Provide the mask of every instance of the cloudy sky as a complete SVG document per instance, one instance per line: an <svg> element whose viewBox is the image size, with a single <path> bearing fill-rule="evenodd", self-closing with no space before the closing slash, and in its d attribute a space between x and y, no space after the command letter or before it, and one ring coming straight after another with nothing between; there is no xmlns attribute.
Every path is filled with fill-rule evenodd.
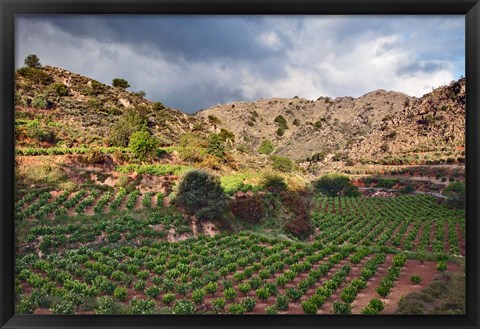
<svg viewBox="0 0 480 329"><path fill-rule="evenodd" d="M297 96L312 99L322 96L360 96L375 89L396 90L415 96L421 96L436 87L457 79L464 74L465 39L464 34L464 16L152 16L19 16L16 21L16 66L21 67L27 54L38 54L43 65L58 66L108 84L118 76L129 81L132 91L145 90L147 98L190 113L221 103L264 98Z"/></svg>

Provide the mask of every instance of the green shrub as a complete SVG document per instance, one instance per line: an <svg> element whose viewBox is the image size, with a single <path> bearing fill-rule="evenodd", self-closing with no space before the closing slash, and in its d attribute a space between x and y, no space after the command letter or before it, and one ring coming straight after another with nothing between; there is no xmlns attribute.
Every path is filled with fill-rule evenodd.
<svg viewBox="0 0 480 329"><path fill-rule="evenodd" d="M114 295L117 299L121 301L125 301L125 300L127 296L127 289L123 287L117 287L114 291Z"/></svg>
<svg viewBox="0 0 480 329"><path fill-rule="evenodd" d="M279 125L279 129L282 128L283 130L288 129L288 125L286 120L282 115L278 115L273 121Z"/></svg>
<svg viewBox="0 0 480 329"><path fill-rule="evenodd" d="M275 305L268 305L270 306L266 306L265 310L266 314L273 315L277 314L278 313Z"/></svg>
<svg viewBox="0 0 480 329"><path fill-rule="evenodd" d="M51 89L55 92L57 96L67 96L69 92L67 86L61 83L54 83L50 85L50 89Z"/></svg>
<svg viewBox="0 0 480 329"><path fill-rule="evenodd" d="M306 300L301 303L304 313L309 314L317 314L318 309L317 308L316 304L314 303L310 300Z"/></svg>
<svg viewBox="0 0 480 329"><path fill-rule="evenodd" d="M216 293L217 289L217 284L214 282L209 282L205 287L205 292L213 296Z"/></svg>
<svg viewBox="0 0 480 329"><path fill-rule="evenodd" d="M218 134L214 133L216 134L211 134L208 139L208 143L207 152L208 153L218 158L223 159L225 154L225 142L222 137Z"/></svg>
<svg viewBox="0 0 480 329"><path fill-rule="evenodd" d="M29 68L41 68L42 66L40 62L40 60L38 56L34 54L29 54L24 60L24 64Z"/></svg>
<svg viewBox="0 0 480 329"><path fill-rule="evenodd" d="M289 302L289 298L287 295L283 294L279 295L278 294L275 305L278 310L287 310L288 308Z"/></svg>
<svg viewBox="0 0 480 329"><path fill-rule="evenodd" d="M259 299L264 300L268 299L269 295L269 291L265 288L263 287L256 289L256 295Z"/></svg>
<svg viewBox="0 0 480 329"><path fill-rule="evenodd" d="M273 169L281 171L286 173L291 172L294 168L294 164L289 158L285 157L276 156L272 156L269 158L273 161L272 165Z"/></svg>
<svg viewBox="0 0 480 329"><path fill-rule="evenodd" d="M162 297L162 301L163 303L168 305L172 303L175 299L175 295L173 293L169 292L163 295L165 296Z"/></svg>
<svg viewBox="0 0 480 329"><path fill-rule="evenodd" d="M180 300L175 303L172 309L173 313L176 314L193 314L195 311L195 307L193 303L187 300Z"/></svg>
<svg viewBox="0 0 480 329"><path fill-rule="evenodd" d="M229 307L229 313L232 314L243 314L245 311L245 307L241 304L232 303Z"/></svg>
<svg viewBox="0 0 480 329"><path fill-rule="evenodd" d="M112 86L120 88L125 89L129 88L130 86L127 80L120 78L114 78L112 81Z"/></svg>
<svg viewBox="0 0 480 329"><path fill-rule="evenodd" d="M149 297L154 299L160 294L160 290L159 288L155 286L151 286L145 290L145 295L149 296Z"/></svg>
<svg viewBox="0 0 480 329"><path fill-rule="evenodd" d="M333 310L335 314L351 314L351 306L350 304L346 304L336 301L335 301L333 305Z"/></svg>
<svg viewBox="0 0 480 329"><path fill-rule="evenodd" d="M224 295L225 299L229 300L233 300L237 297L237 293L235 289L230 287L224 290Z"/></svg>
<svg viewBox="0 0 480 329"><path fill-rule="evenodd" d="M246 295L251 289L251 287L249 283L247 282L245 283L239 284L238 287L239 291Z"/></svg>
<svg viewBox="0 0 480 329"><path fill-rule="evenodd" d="M275 148L273 144L270 140L263 140L259 147L258 152L261 154L271 154L274 150Z"/></svg>
<svg viewBox="0 0 480 329"><path fill-rule="evenodd" d="M277 135L281 137L282 136L284 135L285 131L286 130L282 127L279 127L276 132Z"/></svg>
<svg viewBox="0 0 480 329"><path fill-rule="evenodd" d="M223 298L217 298L212 301L212 305L213 305L215 310L218 312L219 312L223 311L226 305L226 300Z"/></svg>
<svg viewBox="0 0 480 329"><path fill-rule="evenodd" d="M64 315L67 314L74 314L76 308L75 304L71 301L66 301L66 300L54 304L51 310L53 313L58 314Z"/></svg>
<svg viewBox="0 0 480 329"><path fill-rule="evenodd" d="M439 261L436 266L437 270L441 272L445 272L447 268L447 262L445 261Z"/></svg>
<svg viewBox="0 0 480 329"><path fill-rule="evenodd" d="M142 299L138 299L134 297L129 303L131 313L134 314L153 314L155 309L156 305L155 301L151 300Z"/></svg>
<svg viewBox="0 0 480 329"><path fill-rule="evenodd" d="M22 76L29 80L33 83L43 85L47 85L52 84L54 80L52 76L40 68L30 67L23 67L25 68L21 68L16 71L18 75Z"/></svg>
<svg viewBox="0 0 480 329"><path fill-rule="evenodd" d="M128 147L135 156L140 159L145 160L152 157L156 155L156 153L158 146L158 140L147 131L146 130L142 130L133 133L130 135Z"/></svg>
<svg viewBox="0 0 480 329"><path fill-rule="evenodd" d="M447 198L447 205L452 208L459 209L464 209L465 207L465 183L461 181L457 181L450 184L445 188L442 194Z"/></svg>
<svg viewBox="0 0 480 329"><path fill-rule="evenodd" d="M108 138L109 142L114 146L127 147L130 140L130 136L135 132L139 131L146 130L147 124L147 118L141 107L137 107L139 108L128 109L123 113L115 123L111 126Z"/></svg>
<svg viewBox="0 0 480 329"><path fill-rule="evenodd" d="M422 280L421 276L419 275L414 275L410 277L411 282L417 284L419 284Z"/></svg>
<svg viewBox="0 0 480 329"><path fill-rule="evenodd" d="M247 297L243 299L242 302L241 302L247 312L251 312L255 306L256 304L255 298Z"/></svg>
<svg viewBox="0 0 480 329"><path fill-rule="evenodd" d="M48 103L45 95L39 94L38 94L33 98L32 103L32 107L39 109L46 109L48 105Z"/></svg>
<svg viewBox="0 0 480 329"><path fill-rule="evenodd" d="M349 177L339 174L334 173L330 173L323 176L319 179L313 183L317 191L327 196L334 197L340 196L351 193L352 188L352 184Z"/></svg>
<svg viewBox="0 0 480 329"><path fill-rule="evenodd" d="M95 313L98 314L113 314L115 310L115 305L116 307L115 301L109 296L102 296L97 299L97 306L95 309Z"/></svg>
<svg viewBox="0 0 480 329"><path fill-rule="evenodd" d="M191 215L195 214L198 217L204 219L223 219L226 210L227 202L227 197L222 189L218 178L204 171L199 170L195 170L187 173L180 182L176 198L174 200L175 204L185 209Z"/></svg>
<svg viewBox="0 0 480 329"><path fill-rule="evenodd" d="M193 291L192 296L192 301L197 304L198 304L202 303L205 296L205 291L203 289L200 289Z"/></svg>
<svg viewBox="0 0 480 329"><path fill-rule="evenodd" d="M288 187L285 181L284 177L281 176L276 174L270 173L263 175L262 184L263 188L271 192L276 193L283 191L287 191Z"/></svg>

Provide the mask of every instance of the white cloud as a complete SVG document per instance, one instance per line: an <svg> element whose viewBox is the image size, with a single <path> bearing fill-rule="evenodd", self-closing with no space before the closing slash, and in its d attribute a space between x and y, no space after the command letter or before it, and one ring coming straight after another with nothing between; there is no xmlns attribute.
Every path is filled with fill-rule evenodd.
<svg viewBox="0 0 480 329"><path fill-rule="evenodd" d="M274 49L278 49L282 47L282 43L279 38L279 37L275 32L271 31L267 32L265 32L261 33L258 37L258 42L262 45L268 48Z"/></svg>

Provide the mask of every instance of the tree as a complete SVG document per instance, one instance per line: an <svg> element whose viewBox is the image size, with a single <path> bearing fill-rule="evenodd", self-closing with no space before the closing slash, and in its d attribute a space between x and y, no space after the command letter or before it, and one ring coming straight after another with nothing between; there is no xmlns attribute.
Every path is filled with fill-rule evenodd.
<svg viewBox="0 0 480 329"><path fill-rule="evenodd" d="M352 184L349 177L342 175L334 173L330 173L323 176L318 180L314 182L314 186L317 191L327 196L335 197L344 195L347 196L358 196L358 190Z"/></svg>
<svg viewBox="0 0 480 329"><path fill-rule="evenodd" d="M114 78L112 81L112 86L124 89L129 88L130 86L127 80L120 78Z"/></svg>
<svg viewBox="0 0 480 329"><path fill-rule="evenodd" d="M460 181L458 181L450 184L444 189L443 194L446 197L447 205L453 208L462 209L466 208L465 207L465 183Z"/></svg>
<svg viewBox="0 0 480 329"><path fill-rule="evenodd" d="M158 140L153 136L146 130L141 130L131 134L129 142L129 147L136 157L140 158L140 159L144 160L155 155L158 147Z"/></svg>
<svg viewBox="0 0 480 329"><path fill-rule="evenodd" d="M226 211L227 202L227 198L220 184L219 178L201 170L194 170L187 173L180 182L176 198L174 200L175 204L185 209L188 214L197 216L198 219L202 220L206 219L215 220L223 219Z"/></svg>
<svg viewBox="0 0 480 329"><path fill-rule="evenodd" d="M125 110L125 112L118 120L110 129L109 137L109 141L113 146L117 146L124 147L128 146L130 140L130 136L135 132L140 131L146 129L147 123L147 119L145 114L138 108Z"/></svg>
<svg viewBox="0 0 480 329"><path fill-rule="evenodd" d="M225 149L224 140L220 134L214 133L209 136L207 152L212 155L221 159L225 158L224 157L224 153Z"/></svg>
<svg viewBox="0 0 480 329"><path fill-rule="evenodd" d="M34 68L41 68L42 66L41 64L38 56L34 54L30 54L25 58L24 63L27 67Z"/></svg>

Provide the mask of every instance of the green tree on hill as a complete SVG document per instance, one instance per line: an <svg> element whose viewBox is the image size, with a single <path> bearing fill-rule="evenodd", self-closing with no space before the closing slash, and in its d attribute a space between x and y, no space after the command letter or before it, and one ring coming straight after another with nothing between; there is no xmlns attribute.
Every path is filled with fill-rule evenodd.
<svg viewBox="0 0 480 329"><path fill-rule="evenodd" d="M158 147L158 140L153 136L146 130L141 130L131 134L129 142L129 147L136 157L140 159L144 160L151 157L155 155Z"/></svg>
<svg viewBox="0 0 480 329"><path fill-rule="evenodd" d="M120 78L114 78L112 81L112 86L120 88L125 89L129 88L130 86L127 80Z"/></svg>
<svg viewBox="0 0 480 329"><path fill-rule="evenodd" d="M133 133L138 131L145 130L147 126L147 119L145 114L139 108L135 108L126 110L124 114L122 114L116 123L110 128L109 139L110 144L114 146L127 147L130 141L130 137Z"/></svg>
<svg viewBox="0 0 480 329"><path fill-rule="evenodd" d="M41 68L42 66L41 64L38 56L34 54L30 54L25 58L24 63L27 66L25 67L34 68Z"/></svg>

